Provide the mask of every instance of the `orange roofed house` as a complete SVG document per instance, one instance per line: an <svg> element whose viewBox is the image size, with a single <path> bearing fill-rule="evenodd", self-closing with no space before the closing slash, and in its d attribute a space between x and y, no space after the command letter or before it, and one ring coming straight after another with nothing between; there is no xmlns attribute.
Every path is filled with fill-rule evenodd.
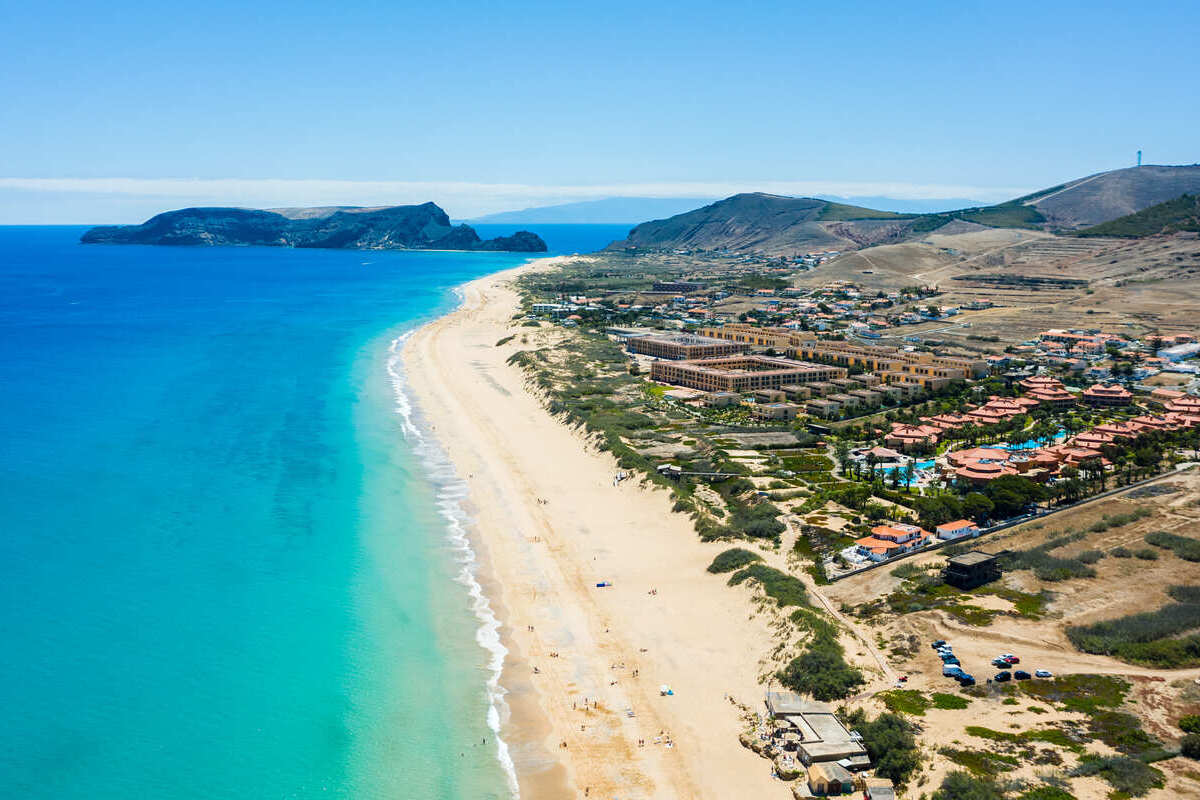
<svg viewBox="0 0 1200 800"><path fill-rule="evenodd" d="M969 537L975 537L979 535L980 530L977 524L971 520L963 519L941 524L936 526L935 531L938 538L944 540L950 540Z"/></svg>
<svg viewBox="0 0 1200 800"><path fill-rule="evenodd" d="M928 543L931 534L917 526L901 523L894 523L889 525L883 525L873 528L870 536L856 540L856 553L878 562L918 549Z"/></svg>

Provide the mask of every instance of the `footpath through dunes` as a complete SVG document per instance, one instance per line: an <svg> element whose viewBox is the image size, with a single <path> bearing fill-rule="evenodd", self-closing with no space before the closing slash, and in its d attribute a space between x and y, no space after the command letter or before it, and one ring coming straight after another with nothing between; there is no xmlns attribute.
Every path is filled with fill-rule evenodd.
<svg viewBox="0 0 1200 800"><path fill-rule="evenodd" d="M671 513L667 494L612 480L618 468L610 455L590 448L580 434L553 419L526 386L523 372L505 362L515 346L496 346L507 335L518 296L506 283L521 270L514 270L467 284L461 309L418 330L405 346L405 372L422 415L470 487L473 530L504 625L502 632L511 651L501 683L511 689L512 717L502 733L512 746L523 797L720 798L738 797L787 798L788 792L751 752L739 746L740 709L726 697L757 708L762 698L756 676L759 658L772 639L765 618L756 614L750 598L732 591L705 569L722 546L700 543L687 517ZM553 263L549 258L520 269L533 269ZM663 683L673 688L673 696L659 695Z"/></svg>

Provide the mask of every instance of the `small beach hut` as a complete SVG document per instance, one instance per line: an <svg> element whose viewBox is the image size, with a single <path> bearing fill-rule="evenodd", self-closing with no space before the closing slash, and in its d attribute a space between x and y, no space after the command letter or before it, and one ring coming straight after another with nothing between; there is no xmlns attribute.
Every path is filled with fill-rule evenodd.
<svg viewBox="0 0 1200 800"><path fill-rule="evenodd" d="M847 770L835 762L819 762L809 766L807 770L809 789L816 796L836 796L851 792L854 788L854 776Z"/></svg>
<svg viewBox="0 0 1200 800"><path fill-rule="evenodd" d="M810 765L807 770L809 787L813 794L820 796L838 796L852 791L854 787L854 777L848 770L834 762L820 762Z"/></svg>

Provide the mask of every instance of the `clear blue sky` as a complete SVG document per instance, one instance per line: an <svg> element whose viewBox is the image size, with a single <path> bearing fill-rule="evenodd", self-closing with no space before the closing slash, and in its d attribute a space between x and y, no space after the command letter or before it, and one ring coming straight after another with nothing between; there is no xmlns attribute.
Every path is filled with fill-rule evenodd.
<svg viewBox="0 0 1200 800"><path fill-rule="evenodd" d="M0 221L15 221L23 193L89 222L110 212L111 181L41 184L29 179L237 179L226 186L200 185L195 196L229 194L229 202L264 199L347 202L355 186L324 189L327 181L418 182L417 193L453 183L521 184L520 197L482 187L445 192L463 207L459 215L586 196L577 187L643 185L640 194L688 194L676 185L702 182L736 186L775 183L886 184L903 192L940 196L959 187L1000 196L1131 163L1139 146L1150 164L1200 162L1200 4L1188 2L794 2L760 3L700 2L294 2L0 2L0 196ZM261 179L305 180L296 187L255 188ZM119 188L128 196L155 192L152 182ZM159 206L193 194L166 187Z"/></svg>

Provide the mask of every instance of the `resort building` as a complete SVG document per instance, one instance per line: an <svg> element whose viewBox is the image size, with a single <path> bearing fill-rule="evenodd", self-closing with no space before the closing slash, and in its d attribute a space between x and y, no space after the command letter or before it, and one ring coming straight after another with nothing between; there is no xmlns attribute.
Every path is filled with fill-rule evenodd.
<svg viewBox="0 0 1200 800"><path fill-rule="evenodd" d="M799 406L785 401L765 404L756 404L749 407L754 418L765 420L793 420L798 416Z"/></svg>
<svg viewBox="0 0 1200 800"><path fill-rule="evenodd" d="M1002 448L976 447L952 452L947 455L947 460L951 465L958 467L981 461L988 461L1005 462L1009 457L1009 452Z"/></svg>
<svg viewBox="0 0 1200 800"><path fill-rule="evenodd" d="M761 389L753 392L753 399L758 403L769 403L782 402L788 399L785 392L775 389Z"/></svg>
<svg viewBox="0 0 1200 800"><path fill-rule="evenodd" d="M826 419L830 419L838 417L841 411L841 406L837 402L827 399L817 398L808 401L805 406L805 409L808 414Z"/></svg>
<svg viewBox="0 0 1200 800"><path fill-rule="evenodd" d="M938 356L931 353L902 350L889 347L850 344L846 342L810 340L794 343L788 355L801 359L856 368L879 374L885 382L916 382L922 385L939 382L943 385L958 379L986 377L990 370L985 360L950 356Z"/></svg>
<svg viewBox="0 0 1200 800"><path fill-rule="evenodd" d="M697 332L702 336L759 347L770 347L783 350L791 346L793 339L798 335L785 329L773 328L761 328L746 324L738 323L731 323L722 326L702 327Z"/></svg>
<svg viewBox="0 0 1200 800"><path fill-rule="evenodd" d="M740 404L742 399L741 395L735 392L710 392L704 396L704 406L712 408L720 408L736 406Z"/></svg>
<svg viewBox="0 0 1200 800"><path fill-rule="evenodd" d="M885 437L884 443L887 447L894 448L904 451L921 446L931 446L936 444L942 429L932 425L911 425L899 423L893 423L892 431Z"/></svg>
<svg viewBox="0 0 1200 800"><path fill-rule="evenodd" d="M748 345L729 342L718 339L688 334L659 334L633 337L627 341L627 349L631 352L663 359L678 360L698 359L731 355L743 352L747 349Z"/></svg>
<svg viewBox="0 0 1200 800"><path fill-rule="evenodd" d="M1096 384L1083 391L1082 396L1083 401L1094 406L1103 407L1108 407L1129 405L1132 401L1132 392L1120 386L1114 385Z"/></svg>
<svg viewBox="0 0 1200 800"><path fill-rule="evenodd" d="M854 409L863 405L862 399L849 394L838 393L828 395L825 399L830 401L837 402L842 408L849 409Z"/></svg>
<svg viewBox="0 0 1200 800"><path fill-rule="evenodd" d="M746 393L759 389L778 388L786 384L800 384L826 381L845 375L846 369L786 359L752 355L742 355L696 360L674 361L655 361L651 368L651 379L658 382L709 391L732 391Z"/></svg>
<svg viewBox="0 0 1200 800"><path fill-rule="evenodd" d="M870 389L857 389L847 392L848 395L859 399L862 404L869 407L873 407L881 405L885 396L883 393Z"/></svg>
<svg viewBox="0 0 1200 800"><path fill-rule="evenodd" d="M1015 468L1004 463L985 461L979 461L966 464L954 470L954 474L959 481L974 485L982 485L1005 475L1014 475L1018 473Z"/></svg>
<svg viewBox="0 0 1200 800"><path fill-rule="evenodd" d="M808 400L812 395L811 387L800 385L788 384L780 387L781 390L785 395L788 400Z"/></svg>
<svg viewBox="0 0 1200 800"><path fill-rule="evenodd" d="M1181 393L1179 397L1168 400L1164 405L1165 410L1169 412L1188 415L1200 415L1200 397Z"/></svg>
<svg viewBox="0 0 1200 800"><path fill-rule="evenodd" d="M1025 390L1025 397L1037 401L1038 405L1054 408L1062 408L1074 405L1076 401L1076 397L1066 389L1065 385L1057 379L1044 376L1033 376L1020 382L1020 386Z"/></svg>

